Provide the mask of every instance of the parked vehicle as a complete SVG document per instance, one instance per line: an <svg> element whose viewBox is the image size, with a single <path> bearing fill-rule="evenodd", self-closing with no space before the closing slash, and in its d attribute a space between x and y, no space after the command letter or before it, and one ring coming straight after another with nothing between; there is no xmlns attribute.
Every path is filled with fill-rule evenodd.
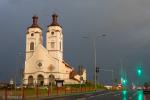
<svg viewBox="0 0 150 100"><path fill-rule="evenodd" d="M150 82L146 82L144 83L143 92L145 94L150 94Z"/></svg>

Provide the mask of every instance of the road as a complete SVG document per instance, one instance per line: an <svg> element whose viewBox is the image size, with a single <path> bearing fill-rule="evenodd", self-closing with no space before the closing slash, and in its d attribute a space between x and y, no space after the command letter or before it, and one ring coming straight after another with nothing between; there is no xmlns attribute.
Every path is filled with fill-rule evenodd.
<svg viewBox="0 0 150 100"><path fill-rule="evenodd" d="M114 91L116 92L112 91L100 91L92 93L84 94L75 95L60 97L48 98L42 99L45 100L150 100L150 95L143 95L143 91L138 90L136 91L116 91L118 92Z"/></svg>

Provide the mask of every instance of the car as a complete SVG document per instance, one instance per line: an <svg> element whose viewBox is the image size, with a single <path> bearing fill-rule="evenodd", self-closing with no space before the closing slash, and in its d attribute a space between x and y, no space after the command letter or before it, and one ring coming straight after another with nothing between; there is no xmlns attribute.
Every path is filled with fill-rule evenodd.
<svg viewBox="0 0 150 100"><path fill-rule="evenodd" d="M137 90L142 90L142 88L143 87L139 86L138 85Z"/></svg>
<svg viewBox="0 0 150 100"><path fill-rule="evenodd" d="M144 85L143 92L145 94L150 94L150 86L146 87Z"/></svg>

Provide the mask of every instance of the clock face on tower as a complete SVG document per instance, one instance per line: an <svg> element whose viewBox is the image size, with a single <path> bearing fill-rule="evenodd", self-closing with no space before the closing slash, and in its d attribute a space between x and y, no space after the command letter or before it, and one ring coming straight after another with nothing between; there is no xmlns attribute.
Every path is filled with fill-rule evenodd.
<svg viewBox="0 0 150 100"><path fill-rule="evenodd" d="M43 61L41 60L37 60L36 63L36 68L38 69L42 69L43 67Z"/></svg>

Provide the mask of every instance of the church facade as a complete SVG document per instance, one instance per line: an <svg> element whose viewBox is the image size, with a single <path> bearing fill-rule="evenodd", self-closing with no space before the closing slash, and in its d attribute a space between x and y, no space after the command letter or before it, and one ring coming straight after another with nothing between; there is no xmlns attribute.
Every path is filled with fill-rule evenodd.
<svg viewBox="0 0 150 100"><path fill-rule="evenodd" d="M49 85L52 80L63 80L64 82L64 84L76 84L87 81L86 80L86 70L82 68L79 72L75 71L75 69L69 64L64 60L63 55L63 35L62 28L58 22L57 20L58 16L57 14L53 14L52 17L52 21L50 25L48 25L48 26L46 34L46 47L43 46L43 36L42 29L38 24L38 17L36 16L32 16L33 22L31 26L27 28L26 35L26 52L25 63L23 80L23 84L26 85L33 85L37 84L42 85Z"/></svg>

